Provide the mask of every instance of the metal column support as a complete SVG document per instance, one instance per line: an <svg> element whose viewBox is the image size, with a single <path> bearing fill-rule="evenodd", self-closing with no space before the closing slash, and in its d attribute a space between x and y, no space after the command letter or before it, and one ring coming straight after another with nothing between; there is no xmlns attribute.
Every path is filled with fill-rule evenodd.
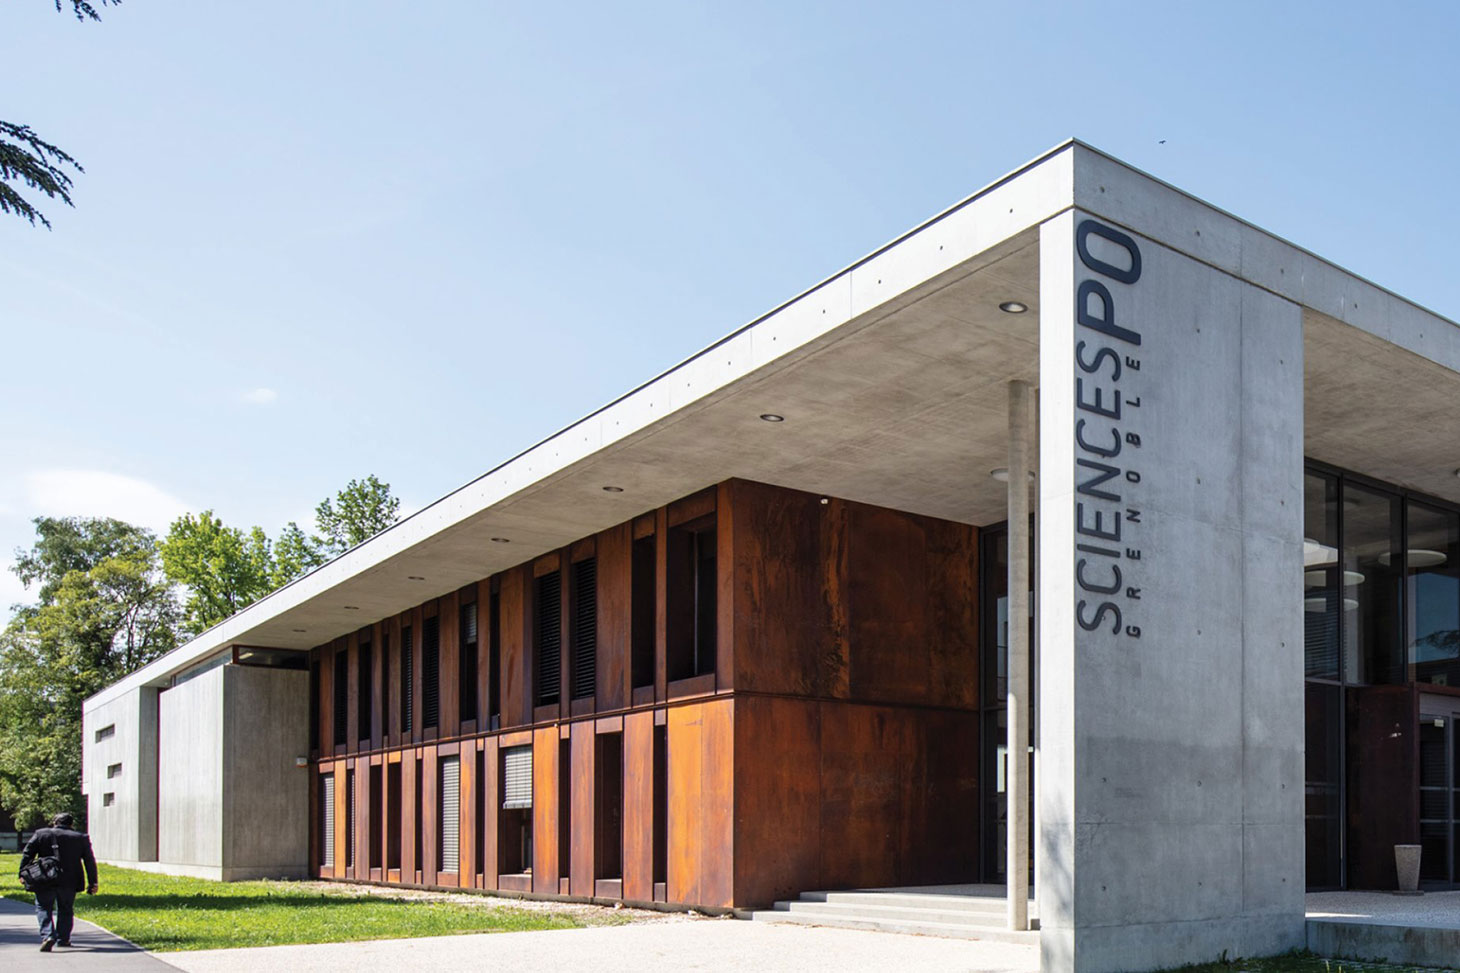
<svg viewBox="0 0 1460 973"><path fill-rule="evenodd" d="M1027 382L1015 381L1009 383L1008 522L1008 661L1006 771L1007 830L1006 843L1007 854L1006 867L1009 929L1028 930L1029 866L1029 731L1028 718L1030 698L1030 554L1031 390Z"/></svg>

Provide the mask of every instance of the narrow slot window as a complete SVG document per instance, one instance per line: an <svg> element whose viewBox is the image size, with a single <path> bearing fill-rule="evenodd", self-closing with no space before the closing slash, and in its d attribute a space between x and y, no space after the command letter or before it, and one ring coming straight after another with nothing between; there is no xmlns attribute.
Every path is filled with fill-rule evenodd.
<svg viewBox="0 0 1460 973"><path fill-rule="evenodd" d="M335 863L335 820L334 773L321 775L319 804L320 818L320 865L325 868L332 868Z"/></svg>
<svg viewBox="0 0 1460 973"><path fill-rule="evenodd" d="M654 729L653 778L653 882L660 883L667 881L667 828L668 796L667 727L658 725Z"/></svg>
<svg viewBox="0 0 1460 973"><path fill-rule="evenodd" d="M414 671L414 635L412 625L402 627L401 646L401 668L400 721L402 732L408 734L413 731Z"/></svg>
<svg viewBox="0 0 1460 973"><path fill-rule="evenodd" d="M571 818L572 796L571 752L570 741L562 738L559 742L558 778L558 815L557 826L558 872L560 877L567 877L570 871L572 822Z"/></svg>
<svg viewBox="0 0 1460 973"><path fill-rule="evenodd" d="M384 828L384 808L385 804L382 767L378 764L370 766L368 779L369 789L369 833L368 868L379 869L382 863Z"/></svg>
<svg viewBox="0 0 1460 973"><path fill-rule="evenodd" d="M310 664L309 677L309 744L311 751L317 751L320 745L321 673L319 660L315 660Z"/></svg>
<svg viewBox="0 0 1460 973"><path fill-rule="evenodd" d="M717 535L714 515L670 530L668 540L668 679L678 680L715 672L717 629Z"/></svg>
<svg viewBox="0 0 1460 973"><path fill-rule="evenodd" d="M382 669L381 690L379 697L378 717L382 738L389 734L390 730L389 716L390 676L391 642L388 630L382 633L381 640L380 656Z"/></svg>
<svg viewBox="0 0 1460 973"><path fill-rule="evenodd" d="M346 832L345 864L347 868L353 868L356 861L356 798L357 794L356 781L356 771L350 769L346 776L346 811L347 815Z"/></svg>
<svg viewBox="0 0 1460 973"><path fill-rule="evenodd" d="M572 699L580 699L594 696L596 689L597 633L597 589L596 558L587 558L573 564L571 573L572 589L571 641L572 659Z"/></svg>
<svg viewBox="0 0 1460 973"><path fill-rule="evenodd" d="M423 834L424 830L423 805L423 760L416 758L415 763L413 805L414 809L414 827L413 831L414 851L413 859L415 870L423 870Z"/></svg>
<svg viewBox="0 0 1460 973"><path fill-rule="evenodd" d="M561 675L561 581L559 572L554 571L534 579L534 656L536 668L536 704L540 706L558 703L560 694Z"/></svg>
<svg viewBox="0 0 1460 973"><path fill-rule="evenodd" d="M386 868L399 870L401 866L402 792L402 774L400 761L388 765L387 778L386 847Z"/></svg>
<svg viewBox="0 0 1460 973"><path fill-rule="evenodd" d="M347 741L348 717L348 655L345 650L336 651L334 662L333 711L333 741L335 746L344 746Z"/></svg>
<svg viewBox="0 0 1460 973"><path fill-rule="evenodd" d="M652 535L633 541L631 571L631 674L633 688L650 687L655 684L656 627L656 537Z"/></svg>
<svg viewBox="0 0 1460 973"><path fill-rule="evenodd" d="M113 779L121 776L122 772L122 763L116 763L108 766L106 774L107 779Z"/></svg>
<svg viewBox="0 0 1460 973"><path fill-rule="evenodd" d="M372 734L372 720L374 711L373 690L373 647L368 641L359 645L357 652L357 733L359 741L370 741Z"/></svg>
<svg viewBox="0 0 1460 973"><path fill-rule="evenodd" d="M622 878L623 792L623 733L603 733L596 737L594 802L595 806L595 879L605 880Z"/></svg>
<svg viewBox="0 0 1460 973"><path fill-rule="evenodd" d="M473 602L461 607L459 622L459 717L462 722L477 720L478 674L478 604Z"/></svg>
<svg viewBox="0 0 1460 973"><path fill-rule="evenodd" d="M442 759L439 764L439 780L438 801L439 809L438 832L440 836L438 872L457 872L460 866L459 849L460 823L460 770L459 757L451 756Z"/></svg>
<svg viewBox="0 0 1460 973"><path fill-rule="evenodd" d="M489 602L488 634L489 642L488 705L491 730L500 728L501 630L500 594L496 591L492 591Z"/></svg>
<svg viewBox="0 0 1460 973"><path fill-rule="evenodd" d="M422 687L423 727L429 729L439 726L439 618L432 617L424 620L422 646Z"/></svg>

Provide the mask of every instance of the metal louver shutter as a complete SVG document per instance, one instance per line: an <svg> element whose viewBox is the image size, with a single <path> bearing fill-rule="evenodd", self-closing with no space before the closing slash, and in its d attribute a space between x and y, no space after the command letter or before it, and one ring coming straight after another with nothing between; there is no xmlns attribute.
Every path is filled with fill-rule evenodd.
<svg viewBox="0 0 1460 973"><path fill-rule="evenodd" d="M561 581L559 573L555 571L537 578L535 584L534 610L535 620L535 654L537 682L536 696L538 706L558 702L561 684Z"/></svg>
<svg viewBox="0 0 1460 973"><path fill-rule="evenodd" d="M322 814L321 843L322 847L321 863L324 868L334 867L335 859L335 821L334 774L326 774L321 777L320 799Z"/></svg>
<svg viewBox="0 0 1460 973"><path fill-rule="evenodd" d="M402 692L401 697L401 727L403 732L410 733L413 728L413 707L414 687L413 630L411 626L404 626L402 630L401 649Z"/></svg>
<svg viewBox="0 0 1460 973"><path fill-rule="evenodd" d="M346 855L346 866L351 868L355 865L356 831L356 788L355 771L348 771L346 781L347 798Z"/></svg>
<svg viewBox="0 0 1460 973"><path fill-rule="evenodd" d="M425 620L423 626L422 672L423 682L422 688L423 700L423 727L430 728L438 726L439 722L439 618L433 617Z"/></svg>
<svg viewBox="0 0 1460 973"><path fill-rule="evenodd" d="M503 809L528 809L532 807L532 747L527 745L503 749L502 755L504 769Z"/></svg>
<svg viewBox="0 0 1460 973"><path fill-rule="evenodd" d="M596 689L596 652L597 630L596 599L596 558L588 558L573 564L574 617L573 622L573 676L572 697L576 699L594 696Z"/></svg>
<svg viewBox="0 0 1460 973"><path fill-rule="evenodd" d="M439 871L456 872L459 867L460 789L460 770L458 757L446 757L440 763L440 861L438 867Z"/></svg>

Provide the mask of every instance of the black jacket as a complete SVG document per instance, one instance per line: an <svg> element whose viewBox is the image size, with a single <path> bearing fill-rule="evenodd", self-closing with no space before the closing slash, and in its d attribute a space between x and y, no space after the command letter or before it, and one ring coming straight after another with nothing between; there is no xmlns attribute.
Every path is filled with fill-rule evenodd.
<svg viewBox="0 0 1460 973"><path fill-rule="evenodd" d="M36 830L24 849L21 861L22 868L36 857L45 857L51 855L53 838L58 849L63 868L62 887L72 886L78 891L83 891L86 887L97 883L97 867L88 835L73 830L47 827Z"/></svg>

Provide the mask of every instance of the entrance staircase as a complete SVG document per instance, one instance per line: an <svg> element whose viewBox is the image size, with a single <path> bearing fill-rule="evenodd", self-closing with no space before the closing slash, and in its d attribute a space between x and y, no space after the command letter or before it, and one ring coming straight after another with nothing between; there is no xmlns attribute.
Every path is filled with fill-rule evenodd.
<svg viewBox="0 0 1460 973"><path fill-rule="evenodd" d="M914 887L804 892L794 901L777 901L772 910L758 910L751 913L752 920L881 931L965 939L976 939L1037 945L1038 931L1015 931L1007 929L1007 907L1003 885L952 885ZM1034 903L1030 902L1031 927L1037 930Z"/></svg>

